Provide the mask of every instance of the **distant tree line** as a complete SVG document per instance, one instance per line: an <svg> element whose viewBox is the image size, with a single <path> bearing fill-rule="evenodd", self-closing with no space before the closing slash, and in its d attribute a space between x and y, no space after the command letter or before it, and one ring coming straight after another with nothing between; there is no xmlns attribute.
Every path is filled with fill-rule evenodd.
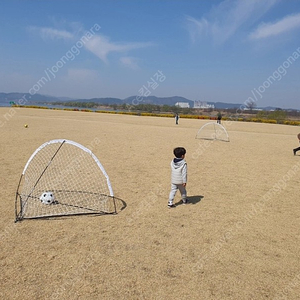
<svg viewBox="0 0 300 300"><path fill-rule="evenodd" d="M277 110L269 112L265 111L259 111L256 116L261 119L270 119L275 120L280 123L287 119L287 115L288 115L286 111L282 110Z"/></svg>
<svg viewBox="0 0 300 300"><path fill-rule="evenodd" d="M65 102L54 102L51 104L55 105L59 105L73 107L87 108L89 109L93 108L96 109L102 106L108 107L114 110L133 111L148 112L152 113L157 112L170 112L176 114L176 113L185 114L191 114L195 113L195 110L191 108L183 108L176 106L163 105L145 104L132 105L124 103L122 104L100 104L96 102L82 102L72 101L69 101Z"/></svg>
<svg viewBox="0 0 300 300"><path fill-rule="evenodd" d="M295 110L291 111L283 110L279 108L274 111L264 111L266 110L258 111L254 109L255 105L248 104L248 109L241 112L238 107L229 109L205 109L183 108L177 106L148 104L144 104L132 105L126 103L118 104L101 104L97 102L88 102L69 101L65 102L54 102L50 104L89 109L98 109L104 106L113 110L124 111L142 112L157 113L163 113L186 114L197 115L206 113L210 114L214 111L222 111L223 117L237 115L237 111L239 111L239 115L254 115L260 119L269 119L276 120L280 123L290 117L297 119L300 119L300 112Z"/></svg>
<svg viewBox="0 0 300 300"><path fill-rule="evenodd" d="M55 105L59 105L72 107L89 108L96 108L100 105L98 103L92 102L80 102L74 101L62 102L58 101L60 102L53 102L50 104Z"/></svg>

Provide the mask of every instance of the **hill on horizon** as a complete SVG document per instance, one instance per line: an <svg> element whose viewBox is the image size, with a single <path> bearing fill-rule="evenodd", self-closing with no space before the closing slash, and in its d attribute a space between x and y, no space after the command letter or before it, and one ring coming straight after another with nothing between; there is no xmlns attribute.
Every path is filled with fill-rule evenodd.
<svg viewBox="0 0 300 300"><path fill-rule="evenodd" d="M0 103L8 105L11 102L15 102L16 104L27 105L46 104L50 104L54 102L66 102L70 101L85 102L93 102L105 105L105 104L110 105L115 104L119 105L124 104L132 104L130 105L144 104L165 105L174 106L178 102L182 102L189 103L191 109L194 105L194 101L180 96L161 97L151 96L144 97L132 96L123 99L110 97L100 98L89 98L83 99L79 98L59 97L49 95L37 94L32 95L28 93L22 93L16 92L8 93L4 93L0 92ZM205 101L207 104L214 105L216 109L234 109L244 105L242 104L222 102L215 102ZM256 107L258 108L268 110L273 110L277 108L269 106L267 107ZM29 100L24 104L24 99Z"/></svg>

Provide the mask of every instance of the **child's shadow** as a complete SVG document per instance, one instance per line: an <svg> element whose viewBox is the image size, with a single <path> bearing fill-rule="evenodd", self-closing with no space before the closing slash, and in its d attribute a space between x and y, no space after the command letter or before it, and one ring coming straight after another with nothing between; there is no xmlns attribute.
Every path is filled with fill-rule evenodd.
<svg viewBox="0 0 300 300"><path fill-rule="evenodd" d="M187 199L188 200L187 205L190 204L196 204L202 200L205 197L201 195L197 195L195 196L188 196ZM183 203L180 199L180 202L176 203L176 205L182 205Z"/></svg>

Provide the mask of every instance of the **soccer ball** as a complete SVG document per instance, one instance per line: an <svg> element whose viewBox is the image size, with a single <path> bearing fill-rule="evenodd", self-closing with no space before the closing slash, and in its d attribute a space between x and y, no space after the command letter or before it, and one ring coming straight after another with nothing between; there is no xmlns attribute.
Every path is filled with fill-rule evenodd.
<svg viewBox="0 0 300 300"><path fill-rule="evenodd" d="M40 197L40 199L41 203L49 205L54 203L55 202L55 198L53 192L44 192Z"/></svg>
<svg viewBox="0 0 300 300"><path fill-rule="evenodd" d="M25 124L24 127L27 128L28 128L28 124Z"/></svg>

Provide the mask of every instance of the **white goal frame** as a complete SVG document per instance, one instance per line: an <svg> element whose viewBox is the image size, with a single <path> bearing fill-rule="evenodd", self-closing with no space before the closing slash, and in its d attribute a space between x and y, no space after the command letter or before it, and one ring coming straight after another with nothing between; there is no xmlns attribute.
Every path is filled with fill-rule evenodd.
<svg viewBox="0 0 300 300"><path fill-rule="evenodd" d="M198 130L198 131L195 137L197 139L217 140L228 142L230 141L229 138L227 131L224 126L218 123L214 122L210 122L205 124ZM210 126L213 126L213 130L212 128L213 133L208 137L202 137L204 138L199 137L199 133L205 128ZM218 132L220 132L220 131L225 134L226 138L220 138Z"/></svg>
<svg viewBox="0 0 300 300"><path fill-rule="evenodd" d="M83 214L94 214L117 213L116 199L114 196L113 190L108 176L104 168L96 156L92 152L91 150L76 142L64 139L56 139L47 142L38 147L30 157L25 166L21 175L17 189L15 203L15 210L16 222L25 219L31 219L47 217L52 217ZM64 191L60 190L57 192L68 193L75 199L76 193L82 198L80 205L76 203L70 204L56 202L56 206L63 205L72 207L71 211L65 213L56 211L52 214L48 212L29 216L25 214L27 202L33 201L38 204L39 200L36 191L34 191L36 187L43 178L44 174L51 165L56 158L63 145L71 145L75 147L74 152L79 153L79 159L85 159L82 157L85 157L93 167L97 174L101 174L103 187L105 187L105 179L107 187L104 189L109 193L108 195L100 193L100 189L95 192L91 190L86 191L66 190ZM31 163L40 151L41 151L46 147L53 144L58 144L56 150L56 145L52 146L54 152L47 153L45 161L38 174L29 185L26 181L26 172ZM85 202L84 197L89 198L93 198L93 208L83 207L82 202ZM109 206L98 205L98 199L103 202L112 201ZM124 209L124 201L118 198L123 204ZM49 211L51 205L46 206ZM97 176L94 184L97 185ZM87 155L79 151L83 151L89 155ZM97 166L101 170L97 172ZM40 155L44 155L42 151ZM24 185L26 191L24 193ZM88 158L89 156L93 159Z"/></svg>

